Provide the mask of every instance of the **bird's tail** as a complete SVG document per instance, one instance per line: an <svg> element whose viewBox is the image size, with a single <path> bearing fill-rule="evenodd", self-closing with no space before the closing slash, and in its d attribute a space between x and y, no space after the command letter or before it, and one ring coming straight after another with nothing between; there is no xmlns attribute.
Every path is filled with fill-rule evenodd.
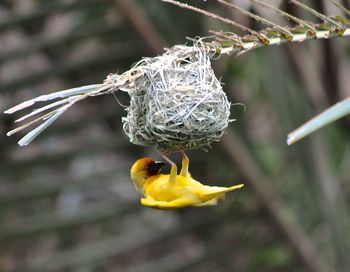
<svg viewBox="0 0 350 272"><path fill-rule="evenodd" d="M36 115L39 117L20 126L8 132L6 136L10 136L26 128L31 125L41 121L42 123L23 137L18 143L21 146L26 146L68 109L75 103L88 97L103 94L111 90L112 84L104 83L102 84L89 85L65 90L37 97L23 102L5 111L4 114L12 114L16 112L30 107L39 102L44 102L51 101L46 105L38 108L18 119L14 122L21 122Z"/></svg>
<svg viewBox="0 0 350 272"><path fill-rule="evenodd" d="M202 195L203 197L212 198L224 196L225 193L241 188L245 185L243 184L238 184L240 185L236 185L229 187L223 187L209 186L208 185L209 189L202 193Z"/></svg>
<svg viewBox="0 0 350 272"><path fill-rule="evenodd" d="M210 206L217 205L218 201L225 198L225 193L241 188L245 185L243 184L228 187L206 186L206 190L199 195L200 199L201 199L202 203L195 206L201 207L204 206Z"/></svg>

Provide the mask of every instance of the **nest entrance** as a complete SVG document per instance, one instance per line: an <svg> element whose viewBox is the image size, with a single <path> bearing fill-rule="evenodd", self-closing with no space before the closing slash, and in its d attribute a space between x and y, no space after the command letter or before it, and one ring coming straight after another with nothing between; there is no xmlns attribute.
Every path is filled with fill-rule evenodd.
<svg viewBox="0 0 350 272"><path fill-rule="evenodd" d="M167 50L163 55L152 58L145 58L135 65L132 70L141 74L136 78L132 87L127 90L130 96L130 105L126 108L127 116L122 119L124 130L132 143L146 146L150 145L163 152L173 152L194 149L208 149L212 142L219 141L228 125L230 112L230 105L220 83L211 67L210 59L204 48L198 47L175 46Z"/></svg>

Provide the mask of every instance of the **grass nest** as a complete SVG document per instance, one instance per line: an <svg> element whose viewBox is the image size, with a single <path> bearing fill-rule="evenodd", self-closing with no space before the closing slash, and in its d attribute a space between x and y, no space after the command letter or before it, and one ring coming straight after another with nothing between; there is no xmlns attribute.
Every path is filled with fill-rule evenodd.
<svg viewBox="0 0 350 272"><path fill-rule="evenodd" d="M167 50L163 55L151 58L144 58L133 66L132 71L139 74L127 91L130 96L130 105L126 108L127 116L122 119L124 131L132 143L145 146L153 146L161 152L174 152L195 149L208 150L213 142L219 141L226 129L230 121L230 104L222 87L211 66L210 58L204 48L199 46L175 46Z"/></svg>

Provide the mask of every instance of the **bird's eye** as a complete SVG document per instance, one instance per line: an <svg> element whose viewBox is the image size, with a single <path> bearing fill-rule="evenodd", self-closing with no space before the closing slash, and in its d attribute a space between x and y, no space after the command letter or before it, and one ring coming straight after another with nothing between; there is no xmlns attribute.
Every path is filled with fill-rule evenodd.
<svg viewBox="0 0 350 272"><path fill-rule="evenodd" d="M150 163L147 167L148 175L151 176L159 174L161 169L165 164L164 162L157 161Z"/></svg>

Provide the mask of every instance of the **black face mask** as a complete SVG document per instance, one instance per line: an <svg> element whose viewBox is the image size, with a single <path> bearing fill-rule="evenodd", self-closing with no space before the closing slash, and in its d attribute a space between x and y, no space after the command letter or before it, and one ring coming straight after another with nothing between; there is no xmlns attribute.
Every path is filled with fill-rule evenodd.
<svg viewBox="0 0 350 272"><path fill-rule="evenodd" d="M160 161L157 161L150 163L147 168L147 169L149 176L151 176L159 174L161 169L165 164L166 166L166 163Z"/></svg>

